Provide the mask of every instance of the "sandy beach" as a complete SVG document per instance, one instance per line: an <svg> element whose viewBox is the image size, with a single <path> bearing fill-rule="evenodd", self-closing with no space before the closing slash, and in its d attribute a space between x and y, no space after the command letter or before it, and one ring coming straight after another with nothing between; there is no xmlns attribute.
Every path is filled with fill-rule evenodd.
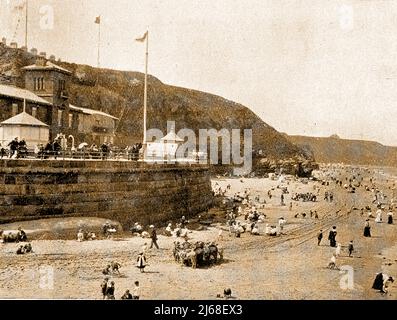
<svg viewBox="0 0 397 320"><path fill-rule="evenodd" d="M177 264L172 257L173 242L178 239L159 235L160 250L150 249L147 254L148 265L144 274L135 267L137 254L144 243L150 243L150 239L143 239L127 233L120 237L82 242L73 239L73 232L77 233L79 220L69 223L68 236L58 240L43 236L57 222L22 225L28 232L34 253L16 256L17 243L0 244L0 297L6 299L16 298L29 299L102 299L100 285L103 279L102 271L111 260L121 263L121 276L112 277L116 287L115 295L118 300L126 289L132 289L135 280L141 283L141 299L213 299L227 287L231 288L236 299L397 299L397 283L392 284L387 294L382 294L371 288L376 273L382 271L396 278L397 272L397 226L385 223L386 211L383 223L371 222L372 238L363 238L363 227L367 215L361 216L360 209L370 205L374 213L375 206L372 202L373 193L362 186L353 194L330 180L328 187L320 181L304 180L286 177L280 179L262 178L227 179L223 178L213 179L212 183L224 189L230 184L226 197L246 189L250 191L250 199L259 196L261 202L265 200L267 204L257 210L267 215L265 222L259 225L260 235L255 236L245 232L238 238L229 235L225 223L218 222L201 231L192 230L189 241L216 241L224 250L224 262L210 267L194 269ZM330 247L327 238L329 229L334 225L338 228L337 241L343 245L342 254L337 260L337 266L350 266L353 271L353 288L343 289L340 284L343 275L340 271L327 269L327 264L335 249ZM378 188L390 198L395 177L380 169L360 170L364 178L362 185L369 184L369 178L373 178ZM265 223L275 224L281 216L288 220L282 236L270 237L264 234ZM341 172L340 179L351 176L351 167L341 170L325 169L314 174L321 179L329 179L329 173ZM291 195L298 193L318 192L317 202L292 201ZM281 186L286 186L289 192L285 197L285 207L280 204ZM352 257L348 257L346 246L350 240L354 241L355 250ZM323 200L325 191L333 192L334 197L333 203ZM317 245L317 233L321 228L324 232L324 238L320 246ZM319 219L310 218L309 210L318 211ZM17 228L19 224L1 226L4 230ZM212 209L213 214L223 215L220 209ZM295 218L296 213L307 213L305 218L301 217ZM220 229L224 230L221 239L216 239ZM267 193L271 188L273 197L269 199ZM53 280L47 281L47 274L53 275ZM244 221L244 217L240 215L239 220ZM291 201L292 211L288 208ZM80 219L80 224L87 223Z"/></svg>

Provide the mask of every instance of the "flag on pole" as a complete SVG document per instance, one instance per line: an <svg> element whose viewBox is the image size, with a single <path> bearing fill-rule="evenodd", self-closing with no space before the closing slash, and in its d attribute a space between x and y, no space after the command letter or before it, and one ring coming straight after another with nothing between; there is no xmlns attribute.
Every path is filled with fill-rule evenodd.
<svg viewBox="0 0 397 320"><path fill-rule="evenodd" d="M100 24L101 22L101 16L97 16L99 17L96 17L95 22L96 24Z"/></svg>
<svg viewBox="0 0 397 320"><path fill-rule="evenodd" d="M139 42L144 42L146 40L148 33L148 31L146 31L144 35L142 36L144 37L138 38L135 40Z"/></svg>

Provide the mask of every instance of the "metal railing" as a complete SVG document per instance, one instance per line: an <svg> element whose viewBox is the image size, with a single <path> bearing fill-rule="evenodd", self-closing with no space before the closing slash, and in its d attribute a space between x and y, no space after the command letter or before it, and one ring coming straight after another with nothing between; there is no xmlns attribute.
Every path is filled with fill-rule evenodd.
<svg viewBox="0 0 397 320"><path fill-rule="evenodd" d="M0 159L27 159L58 160L110 160L137 161L142 159L142 154L138 152L134 152L120 148L116 148L106 152L95 150L89 150L85 149L81 150L71 150L71 149L55 151L51 150L44 150L36 151L32 149L20 150L11 154L9 150L3 149L0 155ZM197 163L208 160L204 157L199 157L195 155L190 155L182 159L179 159L167 157L161 157L153 155L147 155L144 161L155 162L184 162Z"/></svg>
<svg viewBox="0 0 397 320"><path fill-rule="evenodd" d="M87 160L122 160L139 161L139 153L133 152L128 152L124 150L114 150L107 152L100 151L94 150L61 150L57 151L49 150L43 150L37 151L30 149L19 151L12 153L11 155L9 150L4 150L0 155L0 159L43 159L68 160L72 159Z"/></svg>

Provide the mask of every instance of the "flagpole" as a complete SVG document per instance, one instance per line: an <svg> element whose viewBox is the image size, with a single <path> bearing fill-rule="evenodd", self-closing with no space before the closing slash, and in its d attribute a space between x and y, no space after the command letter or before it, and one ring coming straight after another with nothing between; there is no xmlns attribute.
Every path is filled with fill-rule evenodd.
<svg viewBox="0 0 397 320"><path fill-rule="evenodd" d="M101 35L101 16L99 16L99 20L100 18L98 25L98 46L97 63L97 67L100 68L100 51Z"/></svg>
<svg viewBox="0 0 397 320"><path fill-rule="evenodd" d="M26 0L25 6L26 4L25 13L25 47L28 48L28 0Z"/></svg>
<svg viewBox="0 0 397 320"><path fill-rule="evenodd" d="M147 88L148 68L148 58L149 54L148 52L149 34L147 30L146 41L146 45L145 64L145 72L144 91L144 108L143 131L144 129L143 136L143 145L146 146L147 140L146 132L147 130Z"/></svg>

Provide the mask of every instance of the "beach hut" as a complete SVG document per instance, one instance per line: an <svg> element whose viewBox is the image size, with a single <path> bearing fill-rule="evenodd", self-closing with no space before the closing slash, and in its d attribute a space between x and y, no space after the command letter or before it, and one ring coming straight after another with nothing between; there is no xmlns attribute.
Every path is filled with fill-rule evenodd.
<svg viewBox="0 0 397 320"><path fill-rule="evenodd" d="M169 133L164 137L160 139L160 142L147 142L146 160L157 161L169 161L176 160L176 152L179 146L184 140L182 139L176 134L174 129L171 129Z"/></svg>
<svg viewBox="0 0 397 320"><path fill-rule="evenodd" d="M34 149L37 144L41 143L45 145L49 139L49 126L25 112L19 114L4 121L0 123L0 141L3 146L5 146L12 140L16 137L20 139L25 139L28 149Z"/></svg>
<svg viewBox="0 0 397 320"><path fill-rule="evenodd" d="M163 144L163 158L166 160L175 160L176 158L176 154L178 147L184 140L182 139L176 134L174 129L172 128L168 134L160 140Z"/></svg>

